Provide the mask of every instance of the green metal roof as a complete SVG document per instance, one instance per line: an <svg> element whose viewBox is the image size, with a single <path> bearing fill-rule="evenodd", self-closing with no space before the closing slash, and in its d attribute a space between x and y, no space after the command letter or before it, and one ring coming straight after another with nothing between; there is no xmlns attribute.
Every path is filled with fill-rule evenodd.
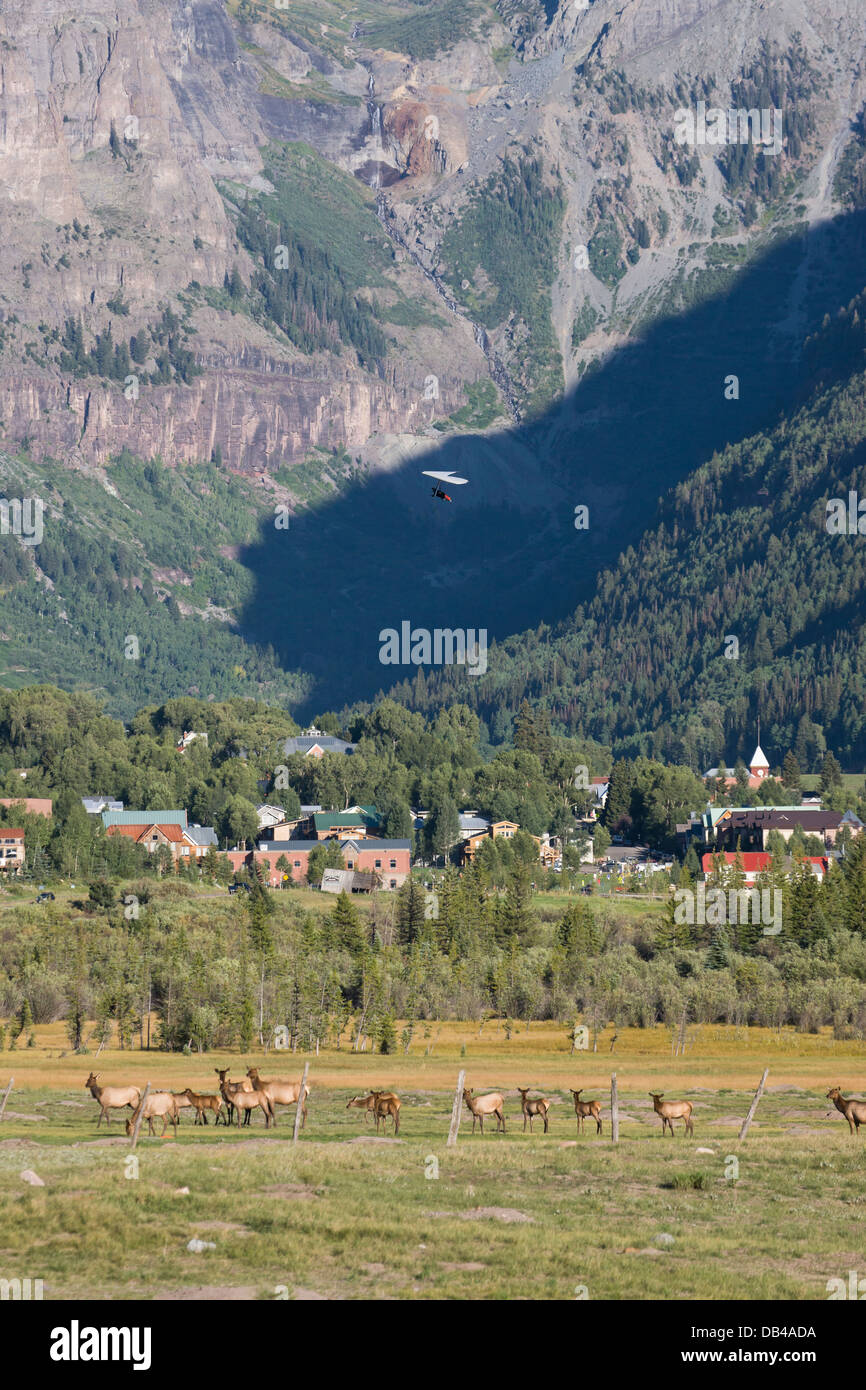
<svg viewBox="0 0 866 1390"><path fill-rule="evenodd" d="M122 812L114 811L106 811L102 813L102 821L105 828L118 825L147 825L168 824L179 825L182 829L187 829L187 810L163 810L153 811L127 810Z"/></svg>

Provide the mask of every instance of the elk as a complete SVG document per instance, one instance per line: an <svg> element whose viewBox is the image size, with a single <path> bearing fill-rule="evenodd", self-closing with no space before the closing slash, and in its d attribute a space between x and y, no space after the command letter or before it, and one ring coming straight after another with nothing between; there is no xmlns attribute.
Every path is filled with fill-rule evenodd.
<svg viewBox="0 0 866 1390"><path fill-rule="evenodd" d="M649 1093L654 1103L654 1110L662 1118L663 1128L663 1137L668 1126L673 1137L673 1120L679 1118L684 1120L685 1134L693 1135L693 1124L692 1117L693 1105L690 1101L674 1102L661 1100L664 1093Z"/></svg>
<svg viewBox="0 0 866 1390"><path fill-rule="evenodd" d="M843 1097L840 1086L835 1086L828 1091L827 1098L832 1099L836 1108L843 1114L848 1121L851 1134L859 1134L859 1128L861 1124L866 1125L866 1102Z"/></svg>
<svg viewBox="0 0 866 1390"><path fill-rule="evenodd" d="M192 1105L196 1111L195 1123L208 1124L206 1111L211 1110L215 1115L215 1123L218 1123L223 1102L222 1096L213 1094L198 1094L188 1088L181 1094L187 1097L187 1103Z"/></svg>
<svg viewBox="0 0 866 1390"><path fill-rule="evenodd" d="M301 1083L278 1080L263 1081L258 1072L258 1068L248 1068L247 1076L255 1088L264 1090L271 1104L274 1122L276 1125L276 1114L273 1108L278 1104L290 1105L299 1103L299 1097L301 1089ZM309 1087L305 1085L303 1098L300 1102L303 1116L301 1128L305 1127L307 1115L306 1101L310 1093Z"/></svg>
<svg viewBox="0 0 866 1390"><path fill-rule="evenodd" d="M399 1115L401 1104L400 1100L394 1093L380 1092L375 1092L370 1093L374 1098L374 1111L376 1122L376 1131L378 1135L380 1118L383 1123L383 1128L386 1129L388 1116L393 1117L395 1128L395 1136L399 1131Z"/></svg>
<svg viewBox="0 0 866 1390"><path fill-rule="evenodd" d="M585 1125L586 1117L591 1116L595 1119L597 1126L597 1134L602 1133L601 1108L600 1103L596 1100L585 1102L580 1100L582 1088L576 1090L570 1089L573 1096L576 1118L579 1133Z"/></svg>
<svg viewBox="0 0 866 1390"><path fill-rule="evenodd" d="M365 1123L370 1116L374 1114L376 1101L375 1098L375 1093L371 1092L364 1096L353 1096L347 1103L346 1108L358 1108L365 1110Z"/></svg>
<svg viewBox="0 0 866 1390"><path fill-rule="evenodd" d="M176 1138L177 1130L177 1105L175 1096L171 1092L163 1091L157 1091L148 1094L143 1106L143 1118L148 1120L149 1135L154 1135L153 1118L161 1116L163 1119L163 1130L160 1138L165 1136L169 1119L171 1120ZM142 1105L140 1101L131 1118L126 1120L126 1134L131 1136L140 1111L142 1111Z"/></svg>
<svg viewBox="0 0 866 1390"><path fill-rule="evenodd" d="M233 1106L237 1117L237 1128L241 1125L240 1114L244 1111L244 1125L249 1124L253 1110L260 1108L264 1111L266 1128L270 1127L271 1120L275 1118L272 1104L264 1089L251 1081L232 1083L227 1080L228 1068L221 1071L215 1069L220 1078L221 1094L227 1105Z"/></svg>
<svg viewBox="0 0 866 1390"><path fill-rule="evenodd" d="M85 1089L89 1089L92 1095L99 1102L100 1110L97 1124L98 1128L104 1115L110 1126L110 1109L128 1107L134 1110L139 1105L141 1092L137 1086L105 1086L101 1087L97 1084L99 1075L91 1072L85 1084Z"/></svg>
<svg viewBox="0 0 866 1390"><path fill-rule="evenodd" d="M178 1112L185 1108L194 1108L194 1104L193 1100L189 1098L186 1090L181 1092L172 1092ZM178 1123L180 1120L180 1116L178 1113Z"/></svg>
<svg viewBox="0 0 866 1390"><path fill-rule="evenodd" d="M463 1097L467 1106L473 1115L473 1135L475 1130L476 1120L480 1122L481 1133L483 1137L483 1121L485 1116L495 1114L497 1118L497 1132L501 1129L504 1134L505 1126L503 1107L504 1101L501 1093L491 1093L481 1097L475 1098L472 1088L464 1088Z"/></svg>
<svg viewBox="0 0 866 1390"><path fill-rule="evenodd" d="M542 1097L530 1100L527 1099L528 1088L518 1088L518 1092L521 1096L521 1102L524 1119L524 1133L526 1128L527 1119L529 1120L530 1132L532 1132L532 1121L534 1117L542 1117L544 1125L544 1132L548 1133L548 1114L550 1102Z"/></svg>
<svg viewBox="0 0 866 1390"><path fill-rule="evenodd" d="M251 1081L245 1078L238 1082L228 1081L229 1069L214 1069L219 1078L220 1092L222 1097L226 1104L228 1113L227 1123L231 1124L235 1108L233 1100L234 1094L239 1091L251 1093L254 1089ZM245 1123L249 1122L251 1111L247 1110L245 1114Z"/></svg>

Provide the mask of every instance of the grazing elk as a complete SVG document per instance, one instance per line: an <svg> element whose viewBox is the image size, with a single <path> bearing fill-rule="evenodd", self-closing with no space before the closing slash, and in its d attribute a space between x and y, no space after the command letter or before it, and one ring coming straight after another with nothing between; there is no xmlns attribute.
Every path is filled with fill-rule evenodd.
<svg viewBox="0 0 866 1390"><path fill-rule="evenodd" d="M587 1102L579 1100L583 1088L576 1090L570 1088L573 1096L575 1112L577 1119L578 1132L580 1133L585 1125L585 1119L590 1116L595 1119L597 1127L597 1134L602 1133L601 1109L600 1102L596 1100Z"/></svg>
<svg viewBox="0 0 866 1390"><path fill-rule="evenodd" d="M154 1136L153 1118L162 1116L163 1120L163 1129L160 1138L165 1136L169 1119L171 1120L176 1138L177 1130L177 1105L175 1097L171 1092L157 1091L148 1094L143 1104L142 1118L148 1121L149 1134ZM131 1118L126 1120L126 1132L128 1136L132 1136L139 1113L142 1109L142 1104L140 1101Z"/></svg>
<svg viewBox="0 0 866 1390"><path fill-rule="evenodd" d="M521 1096L521 1102L524 1119L524 1133L526 1128L527 1118L529 1120L530 1132L532 1132L532 1121L534 1117L542 1117L544 1125L544 1132L548 1133L548 1114L550 1103L546 1098L542 1097L528 1100L527 1096L529 1088L518 1088L518 1092Z"/></svg>
<svg viewBox="0 0 866 1390"><path fill-rule="evenodd" d="M866 1102L843 1097L840 1086L835 1086L828 1091L827 1098L832 1099L836 1108L844 1115L848 1122L851 1134L859 1134L859 1128L861 1124L866 1125Z"/></svg>
<svg viewBox="0 0 866 1390"><path fill-rule="evenodd" d="M504 1108L503 1096L499 1093L492 1093L475 1099L472 1088L464 1088L463 1095L466 1104L473 1115L473 1135L475 1130L476 1119L480 1123L481 1133L483 1137L483 1121L485 1116L495 1114L497 1118L497 1133L500 1129L505 1133Z"/></svg>
<svg viewBox="0 0 866 1390"><path fill-rule="evenodd" d="M215 1123L219 1123L223 1100L220 1095L212 1094L198 1094L188 1088L181 1094L187 1097L187 1103L192 1105L196 1110L195 1124L208 1124L206 1111L211 1110L215 1116Z"/></svg>
<svg viewBox="0 0 866 1390"><path fill-rule="evenodd" d="M654 1110L662 1118L663 1128L663 1138L666 1130L669 1126L671 1137L674 1133L673 1120L679 1118L684 1120L685 1134L693 1135L693 1123L692 1118L693 1104L688 1101L674 1102L661 1100L664 1093L649 1093L654 1103Z"/></svg>
<svg viewBox="0 0 866 1390"><path fill-rule="evenodd" d="M376 1093L371 1092L364 1096L353 1096L347 1103L346 1108L358 1108L365 1110L365 1122L375 1113L376 1098Z"/></svg>
<svg viewBox="0 0 866 1390"><path fill-rule="evenodd" d="M244 1077L240 1082L231 1082L228 1078L230 1069L214 1069L219 1078L220 1092L222 1097L226 1104L228 1113L227 1122L232 1123L235 1108L233 1098L237 1091L251 1093L254 1089L251 1081ZM251 1111L246 1110L244 1123L248 1125Z"/></svg>
<svg viewBox="0 0 866 1390"><path fill-rule="evenodd" d="M301 1089L301 1082L291 1082L279 1080L264 1080L260 1077L257 1067L248 1069L247 1075L255 1088L264 1090L271 1104L274 1122L276 1125L276 1115L274 1107L278 1104L291 1105L299 1103L299 1097ZM305 1084L303 1098L300 1102L303 1116L301 1128L305 1127L307 1115L306 1101L310 1094L310 1089Z"/></svg>
<svg viewBox="0 0 866 1390"><path fill-rule="evenodd" d="M395 1127L395 1136L399 1131L399 1115L402 1101L394 1093L382 1092L370 1092L374 1099L374 1111L376 1122L376 1131L378 1135L380 1118L383 1123L383 1129L386 1130L387 1124L387 1119L389 1115L393 1118Z"/></svg>
<svg viewBox="0 0 866 1390"><path fill-rule="evenodd" d="M85 1088L89 1090L100 1106L100 1113L98 1118L97 1127L101 1125L103 1115L110 1126L110 1109L130 1108L134 1110L139 1105L141 1093L139 1088L133 1085L123 1086L105 1086L101 1087L97 1084L99 1075L91 1072L85 1084Z"/></svg>

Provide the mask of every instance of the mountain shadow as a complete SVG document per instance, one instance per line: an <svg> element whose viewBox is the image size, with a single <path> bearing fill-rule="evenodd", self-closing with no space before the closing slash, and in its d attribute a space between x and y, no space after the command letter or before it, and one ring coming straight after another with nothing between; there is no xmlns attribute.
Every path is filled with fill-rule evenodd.
<svg viewBox="0 0 866 1390"><path fill-rule="evenodd" d="M413 666L382 665L380 632L409 621L413 627L485 630L489 640L562 619L592 594L597 573L637 539L654 518L659 497L715 452L771 424L802 401L813 378L803 340L864 287L866 213L859 212L776 237L766 250L740 270L714 270L719 287L691 307L672 312L600 362L542 419L496 433L454 434L420 447L396 469L353 484L327 503L293 517L287 530L264 527L259 540L239 557L255 578L255 592L241 619L245 638L273 646L285 668L310 671L317 686L301 716L367 698L416 673ZM469 483L449 489L453 503L433 498L425 469L452 470ZM687 300L702 290L683 276L680 291ZM575 508L588 507L588 527L576 528Z"/></svg>

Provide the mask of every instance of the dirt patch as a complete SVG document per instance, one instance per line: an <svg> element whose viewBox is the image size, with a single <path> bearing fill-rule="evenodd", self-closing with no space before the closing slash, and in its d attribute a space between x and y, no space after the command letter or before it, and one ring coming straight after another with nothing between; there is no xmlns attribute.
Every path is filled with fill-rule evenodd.
<svg viewBox="0 0 866 1390"><path fill-rule="evenodd" d="M440 1267L447 1272L480 1272L487 1268L485 1263L474 1261L466 1262L440 1262Z"/></svg>
<svg viewBox="0 0 866 1390"><path fill-rule="evenodd" d="M131 1145L131 1138L125 1136L109 1137L108 1136L88 1141L75 1141L70 1147L96 1147L117 1146L122 1145L128 1147Z"/></svg>
<svg viewBox="0 0 866 1390"><path fill-rule="evenodd" d="M29 1139L15 1138L0 1140L0 1148L41 1147L37 1142Z"/></svg>
<svg viewBox="0 0 866 1390"><path fill-rule="evenodd" d="M14 1111L6 1110L4 1118L28 1122L47 1122L48 1117L40 1115Z"/></svg>
<svg viewBox="0 0 866 1390"><path fill-rule="evenodd" d="M275 1197L288 1200L295 1199L313 1199L317 1196L315 1192L301 1184L284 1183L270 1186L250 1195L257 1197Z"/></svg>
<svg viewBox="0 0 866 1390"><path fill-rule="evenodd" d="M296 1287L293 1291L293 1299L297 1301L328 1301L327 1296L312 1290Z"/></svg>
<svg viewBox="0 0 866 1390"><path fill-rule="evenodd" d="M341 1142L348 1144L359 1144L388 1145L401 1144L405 1142L399 1138L389 1137L391 1138L372 1135L360 1136Z"/></svg>
<svg viewBox="0 0 866 1390"><path fill-rule="evenodd" d="M194 1221L190 1223L196 1231L222 1231L248 1235L253 1233L248 1227L241 1223L218 1220L207 1220L203 1221Z"/></svg>
<svg viewBox="0 0 866 1390"><path fill-rule="evenodd" d="M198 1286L155 1295L155 1301L251 1301L257 1298L259 1290L253 1286Z"/></svg>
<svg viewBox="0 0 866 1390"><path fill-rule="evenodd" d="M493 1219L498 1220L507 1224L534 1223L534 1218L527 1214L516 1209L495 1206L473 1208L470 1212L461 1213L461 1220Z"/></svg>
<svg viewBox="0 0 866 1390"><path fill-rule="evenodd" d="M376 1262L364 1263L360 1267L364 1272L370 1276L381 1276L387 1272L387 1268L384 1264Z"/></svg>

